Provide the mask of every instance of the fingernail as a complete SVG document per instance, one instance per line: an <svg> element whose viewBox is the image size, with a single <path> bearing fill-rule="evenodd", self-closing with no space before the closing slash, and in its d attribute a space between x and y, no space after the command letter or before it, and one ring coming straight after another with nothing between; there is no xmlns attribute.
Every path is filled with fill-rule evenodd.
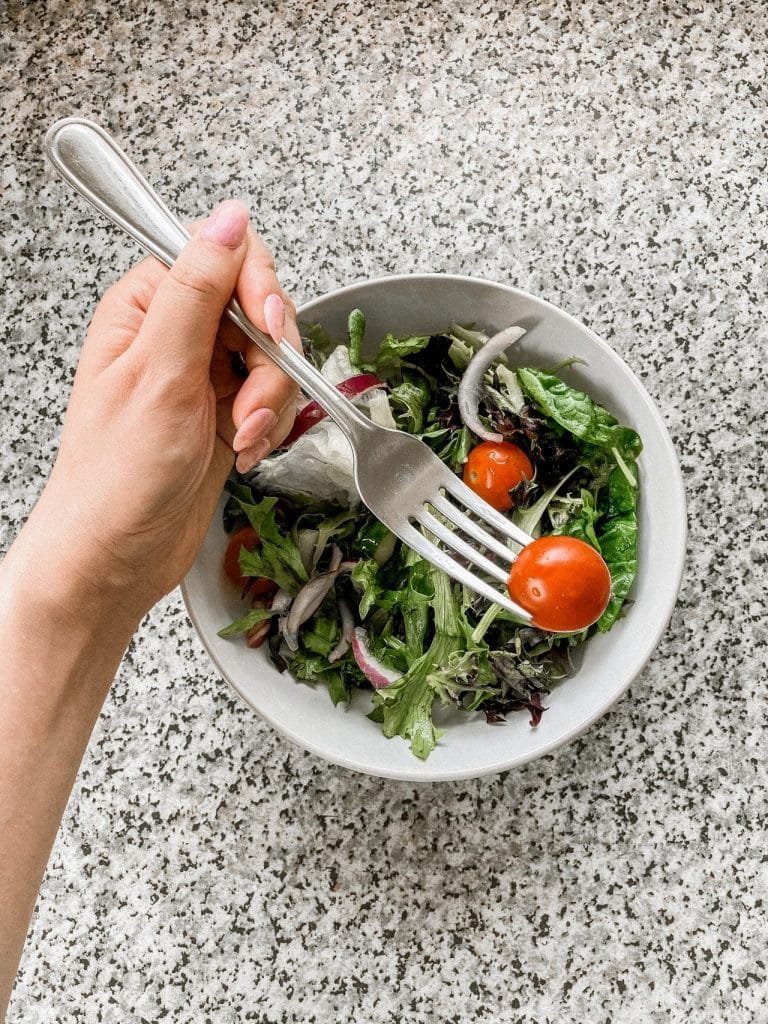
<svg viewBox="0 0 768 1024"><path fill-rule="evenodd" d="M248 223L248 214L245 208L238 202L234 200L228 200L219 204L212 212L199 230L199 237L229 248L235 249L241 244L245 235Z"/></svg>
<svg viewBox="0 0 768 1024"><path fill-rule="evenodd" d="M249 414L239 427L233 440L232 446L235 452L239 452L251 446L266 435L274 425L277 419L275 412L268 408L260 408Z"/></svg>
<svg viewBox="0 0 768 1024"><path fill-rule="evenodd" d="M273 293L267 296L264 305L264 314L268 330L274 341L278 343L282 340L284 331L285 315L285 306L281 296L276 293Z"/></svg>
<svg viewBox="0 0 768 1024"><path fill-rule="evenodd" d="M241 473L246 473L253 469L271 450L271 442L266 438L257 442L252 446L239 453L236 462L236 470Z"/></svg>

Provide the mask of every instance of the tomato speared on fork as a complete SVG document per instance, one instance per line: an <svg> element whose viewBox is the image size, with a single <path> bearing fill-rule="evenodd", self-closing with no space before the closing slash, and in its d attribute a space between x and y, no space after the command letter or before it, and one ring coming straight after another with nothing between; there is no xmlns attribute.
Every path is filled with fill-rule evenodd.
<svg viewBox="0 0 768 1024"><path fill-rule="evenodd" d="M611 595L611 577L607 566L599 553L588 544L574 537L551 535L535 540L522 549L511 567L507 587L510 597L533 615L533 625L545 630L557 632L579 631L593 624L605 610Z"/></svg>

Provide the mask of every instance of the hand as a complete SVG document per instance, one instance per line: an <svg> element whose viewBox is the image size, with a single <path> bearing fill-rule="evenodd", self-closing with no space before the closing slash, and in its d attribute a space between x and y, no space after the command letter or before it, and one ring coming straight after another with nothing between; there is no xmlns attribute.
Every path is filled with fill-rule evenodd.
<svg viewBox="0 0 768 1024"><path fill-rule="evenodd" d="M284 438L292 426L297 390L295 384L221 315L235 289L248 317L279 340L284 328L287 339L301 350L294 308L279 286L270 251L248 227L248 212L235 201L222 204L199 228L170 272L150 257L108 290L96 311L80 357L58 456L45 491L28 524L57 554L53 567L49 550L46 571L70 573L95 592L104 593L140 615L181 580L195 558L234 460L233 447L238 450L238 468L245 472ZM245 380L234 371L232 352L241 352L249 372Z"/></svg>

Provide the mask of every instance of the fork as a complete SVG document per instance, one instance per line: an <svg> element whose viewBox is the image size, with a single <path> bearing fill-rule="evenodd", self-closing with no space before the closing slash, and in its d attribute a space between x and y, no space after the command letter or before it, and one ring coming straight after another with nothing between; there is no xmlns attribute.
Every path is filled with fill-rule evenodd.
<svg viewBox="0 0 768 1024"><path fill-rule="evenodd" d="M377 426L323 377L319 371L284 339L279 345L250 321L235 298L227 306L226 315L338 424L352 447L356 488L364 504L390 531L422 557L454 579L528 623L533 616L511 599L497 584L504 584L517 552L509 547L509 540L523 547L534 539L476 495L419 439L402 431ZM73 117L60 120L50 127L45 140L45 152L61 176L96 208L167 266L172 265L189 239L189 232L167 207L107 132L87 119Z"/></svg>

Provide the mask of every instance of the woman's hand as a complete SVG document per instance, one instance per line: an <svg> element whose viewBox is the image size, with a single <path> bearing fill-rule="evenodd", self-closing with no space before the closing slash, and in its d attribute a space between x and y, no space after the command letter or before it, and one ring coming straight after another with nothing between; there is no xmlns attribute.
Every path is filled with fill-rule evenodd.
<svg viewBox="0 0 768 1024"><path fill-rule="evenodd" d="M247 210L232 201L221 204L199 228L170 272L150 257L108 290L96 311L83 348L64 425L60 450L48 484L23 533L36 532L47 548L45 572L69 573L100 596L105 594L139 617L182 579L198 551L237 451L238 468L246 471L285 437L293 421L297 386L229 322L220 323L224 308L235 290L249 318L279 341L285 315L285 334L294 346L300 346L294 308L279 286L270 252L248 227ZM245 380L233 370L233 352L240 352L249 371Z"/></svg>

